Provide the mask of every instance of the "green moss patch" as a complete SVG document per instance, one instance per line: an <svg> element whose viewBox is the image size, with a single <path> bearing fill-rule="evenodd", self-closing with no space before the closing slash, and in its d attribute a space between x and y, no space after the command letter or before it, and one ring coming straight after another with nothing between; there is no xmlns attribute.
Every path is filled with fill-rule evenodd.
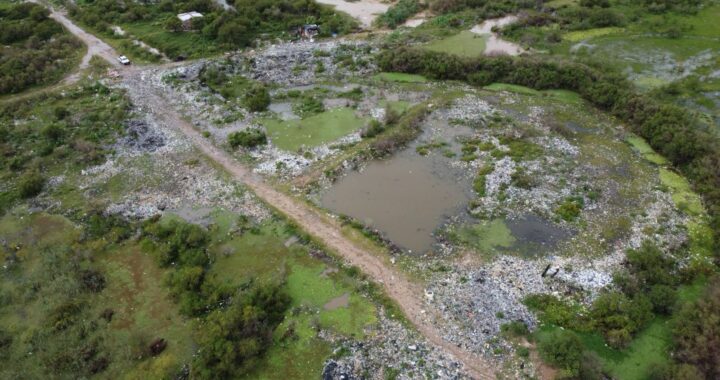
<svg viewBox="0 0 720 380"><path fill-rule="evenodd" d="M667 163L667 160L662 156L654 151L652 148L643 138L636 135L632 135L625 139L633 148L637 151L647 160L655 164L659 165L663 165Z"/></svg>
<svg viewBox="0 0 720 380"><path fill-rule="evenodd" d="M281 121L274 119L264 119L260 121L266 129L272 143L281 149L294 152L303 147L315 147L335 140L358 130L364 126L365 120L357 116L352 108L337 108L300 120Z"/></svg>
<svg viewBox="0 0 720 380"><path fill-rule="evenodd" d="M390 72L381 72L374 77L383 81L392 82L417 83L422 83L427 82L427 78L423 76L419 75L402 73Z"/></svg>
<svg viewBox="0 0 720 380"><path fill-rule="evenodd" d="M495 220L483 222L473 225L462 226L458 228L450 233L452 239L476 249L483 254L490 254L496 252L500 249L506 249L512 247L516 240L512 233L505 223L502 219L495 219Z"/></svg>
<svg viewBox="0 0 720 380"><path fill-rule="evenodd" d="M475 57L480 55L486 50L486 42L487 36L479 35L470 31L461 31L460 33L446 38L433 41L424 46L429 50L469 57Z"/></svg>
<svg viewBox="0 0 720 380"><path fill-rule="evenodd" d="M668 187L672 195L672 198L677 207L686 212L692 215L699 215L703 213L704 209L701 198L697 194L693 192L687 179L674 172L664 168L660 168L659 174L662 184Z"/></svg>

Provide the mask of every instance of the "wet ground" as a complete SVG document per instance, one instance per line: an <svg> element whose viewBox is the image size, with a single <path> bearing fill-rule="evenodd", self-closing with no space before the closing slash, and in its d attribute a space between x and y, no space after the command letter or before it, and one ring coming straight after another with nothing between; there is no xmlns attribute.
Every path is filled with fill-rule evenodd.
<svg viewBox="0 0 720 380"><path fill-rule="evenodd" d="M556 247L559 242L568 238L573 234L552 222L532 214L528 214L517 218L507 220L506 223L512 234L515 238L515 242L510 249L518 251L525 256L536 256L548 250Z"/></svg>

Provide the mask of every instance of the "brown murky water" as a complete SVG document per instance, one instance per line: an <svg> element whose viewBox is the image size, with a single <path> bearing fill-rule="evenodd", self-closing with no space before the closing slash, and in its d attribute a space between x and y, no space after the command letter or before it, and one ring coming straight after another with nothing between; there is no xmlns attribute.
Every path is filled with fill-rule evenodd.
<svg viewBox="0 0 720 380"><path fill-rule="evenodd" d="M457 214L470 199L467 182L459 179L459 175L450 168L446 158L436 155L423 157L418 155L411 146L388 160L371 162L362 172L354 172L341 179L331 188L323 194L321 202L324 206L336 212L351 216L385 233L387 237L400 246L417 253L423 253L431 247L434 241L433 233L442 223L446 217Z"/></svg>

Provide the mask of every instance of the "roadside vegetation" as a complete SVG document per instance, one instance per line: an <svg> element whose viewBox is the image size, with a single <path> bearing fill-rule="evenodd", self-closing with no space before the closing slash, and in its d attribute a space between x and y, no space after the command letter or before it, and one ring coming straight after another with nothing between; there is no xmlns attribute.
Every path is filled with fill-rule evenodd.
<svg viewBox="0 0 720 380"><path fill-rule="evenodd" d="M224 51L252 46L258 38L269 39L276 37L293 37L297 28L309 23L322 24L321 36L329 36L333 34L346 34L356 27L355 21L313 1L292 2L285 0L260 1L240 0L227 2L235 9L225 9L212 0L188 1L164 1L153 3L125 1L102 0L91 2L65 2L71 16L104 37L129 55L145 60L155 61L160 58L131 41L137 39L158 50L171 59L194 58L212 56ZM177 17L178 14L193 11L201 13L203 17L194 18L185 27ZM119 32L116 27L120 27L123 32Z"/></svg>
<svg viewBox="0 0 720 380"><path fill-rule="evenodd" d="M16 3L0 2L0 95L16 93L34 86L44 85L56 82L75 67L84 51L83 45L78 40L63 29L61 25L48 17L49 11L41 5L30 3Z"/></svg>

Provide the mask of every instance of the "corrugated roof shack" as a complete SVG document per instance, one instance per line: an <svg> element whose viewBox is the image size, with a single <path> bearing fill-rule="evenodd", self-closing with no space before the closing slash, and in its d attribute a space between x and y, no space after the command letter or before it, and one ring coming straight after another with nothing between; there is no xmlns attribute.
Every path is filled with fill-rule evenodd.
<svg viewBox="0 0 720 380"><path fill-rule="evenodd" d="M195 11L190 11L192 12L181 13L177 15L177 18L181 21L183 29L186 30L190 30L192 26L192 20L196 18L201 18L204 16L200 13Z"/></svg>

